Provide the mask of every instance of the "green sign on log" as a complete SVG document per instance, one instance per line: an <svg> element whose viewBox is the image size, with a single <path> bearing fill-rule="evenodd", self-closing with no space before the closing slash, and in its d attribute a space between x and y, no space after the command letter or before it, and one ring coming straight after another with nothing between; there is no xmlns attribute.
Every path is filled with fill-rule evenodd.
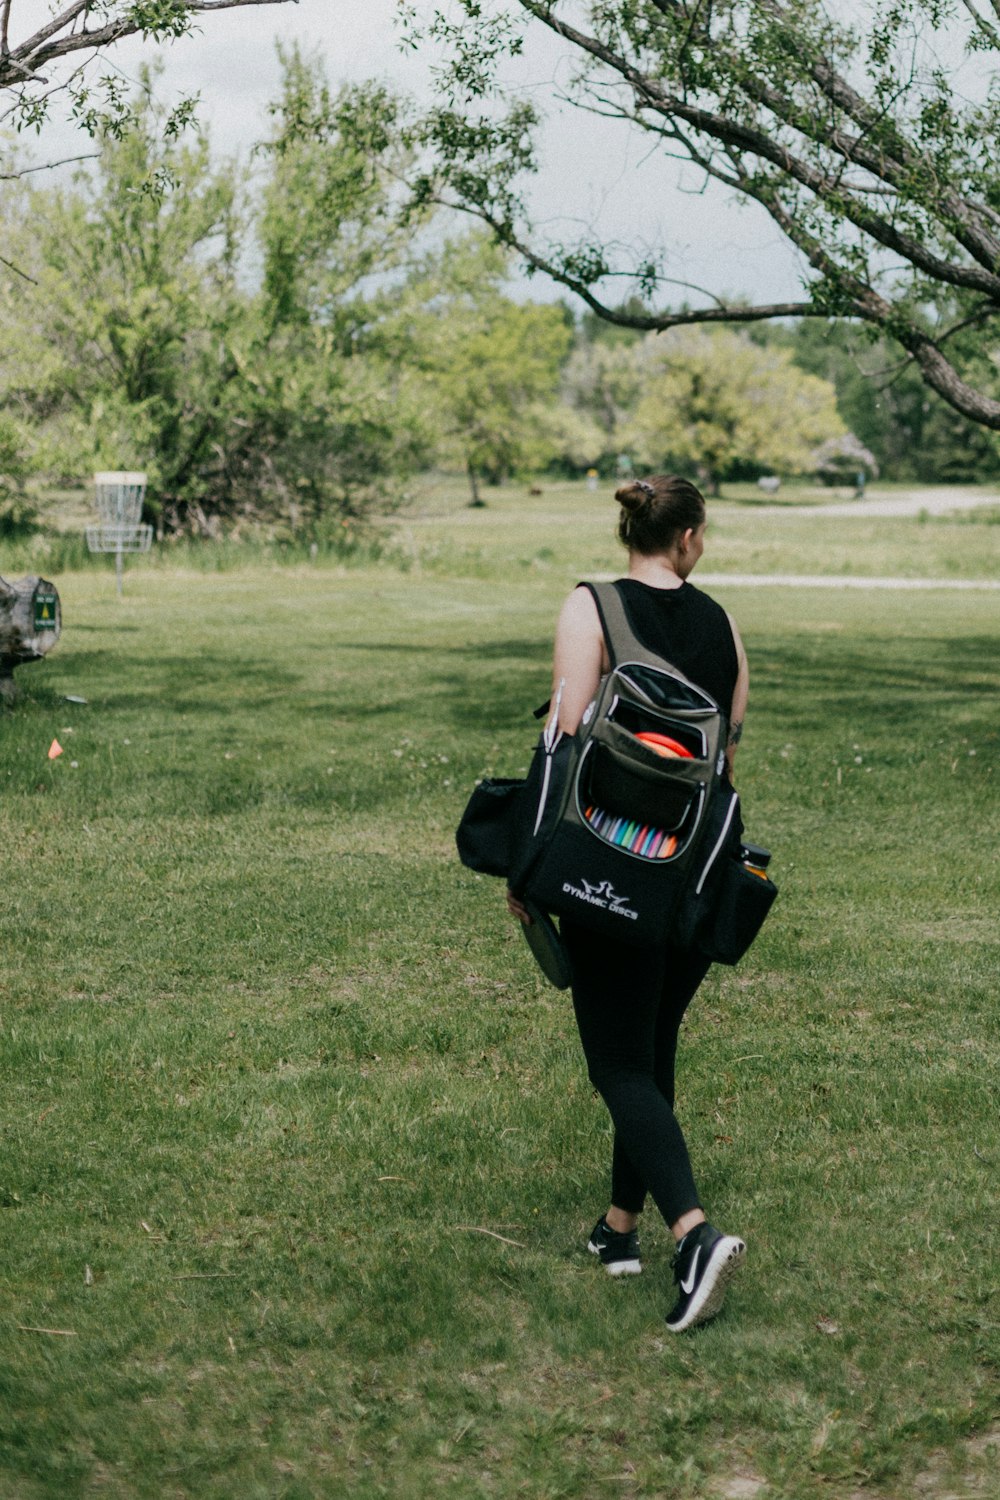
<svg viewBox="0 0 1000 1500"><path fill-rule="evenodd" d="M36 591L33 598L33 615L34 629L36 633L56 629L58 599L56 594L51 592Z"/></svg>

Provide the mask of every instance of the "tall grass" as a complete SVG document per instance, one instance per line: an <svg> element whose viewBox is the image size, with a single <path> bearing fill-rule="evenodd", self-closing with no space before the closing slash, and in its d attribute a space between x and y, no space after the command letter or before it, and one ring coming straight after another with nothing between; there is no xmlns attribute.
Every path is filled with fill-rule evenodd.
<svg viewBox="0 0 1000 1500"><path fill-rule="evenodd" d="M992 1459L982 1439L998 1409L996 1190L998 1165L996 615L991 597L715 590L741 623L752 665L751 712L738 766L750 833L772 844L782 899L745 963L710 975L684 1033L679 1105L712 1217L748 1238L749 1264L719 1321L686 1339L667 1335L669 1244L650 1214L643 1228L647 1273L618 1286L582 1251L584 1234L606 1202L609 1128L587 1082L566 997L544 985L492 882L457 865L451 833L475 777L525 766L548 676L548 636L569 575L593 569L598 543L582 529L581 555L519 570L506 552L478 578L427 566L248 568L220 574L136 568L119 602L112 579L87 570L60 577L65 637L43 664L20 672L25 696L0 722L4 961L0 975L0 1055L7 1083L0 1174L0 1496L246 1496L665 1496L905 1497L930 1482L988 1496ZM530 546L529 499L508 527Z"/></svg>

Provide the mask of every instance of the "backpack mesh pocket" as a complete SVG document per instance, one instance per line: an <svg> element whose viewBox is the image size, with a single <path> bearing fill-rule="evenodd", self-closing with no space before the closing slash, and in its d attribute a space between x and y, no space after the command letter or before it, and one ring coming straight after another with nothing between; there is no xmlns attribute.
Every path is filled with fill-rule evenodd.
<svg viewBox="0 0 1000 1500"><path fill-rule="evenodd" d="M748 950L761 928L777 893L777 888L770 879L754 872L739 859L726 858L720 886L712 919L698 945L704 953L714 961L729 965L735 965Z"/></svg>
<svg viewBox="0 0 1000 1500"><path fill-rule="evenodd" d="M651 765L638 756L628 754L608 744L595 743L587 764L585 781L581 788L582 796L611 813L627 816L676 832L696 805L699 788L687 779L674 778L662 769L663 763Z"/></svg>

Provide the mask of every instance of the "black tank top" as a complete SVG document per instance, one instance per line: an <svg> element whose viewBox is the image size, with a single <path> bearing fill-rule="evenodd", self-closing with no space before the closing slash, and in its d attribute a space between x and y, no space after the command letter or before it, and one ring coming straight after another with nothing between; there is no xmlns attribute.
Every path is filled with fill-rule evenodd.
<svg viewBox="0 0 1000 1500"><path fill-rule="evenodd" d="M706 594L687 582L674 589L657 588L634 579L616 580L630 626L642 644L680 669L691 681L711 694L727 718L730 714L739 665L731 624L725 610Z"/></svg>

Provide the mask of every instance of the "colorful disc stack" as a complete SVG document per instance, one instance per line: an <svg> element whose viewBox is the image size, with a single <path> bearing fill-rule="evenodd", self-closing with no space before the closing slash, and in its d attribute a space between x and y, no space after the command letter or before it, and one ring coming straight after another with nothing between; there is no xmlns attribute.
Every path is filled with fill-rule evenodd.
<svg viewBox="0 0 1000 1500"><path fill-rule="evenodd" d="M597 834L607 842L628 852L649 859L666 859L671 857L677 849L678 840L674 834L637 821L613 815L593 806L584 809L584 818Z"/></svg>

